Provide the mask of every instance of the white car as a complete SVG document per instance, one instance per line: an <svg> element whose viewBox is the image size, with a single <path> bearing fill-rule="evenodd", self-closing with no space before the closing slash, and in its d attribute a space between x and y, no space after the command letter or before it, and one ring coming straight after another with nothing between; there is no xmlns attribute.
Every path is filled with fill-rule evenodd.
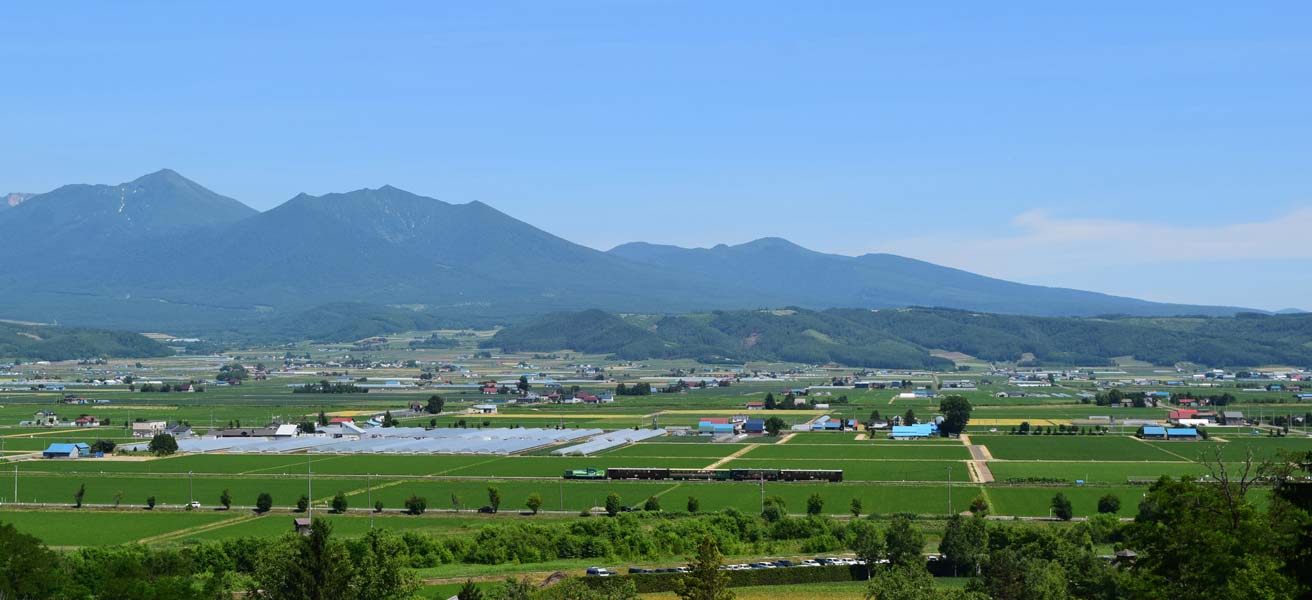
<svg viewBox="0 0 1312 600"><path fill-rule="evenodd" d="M586 575L594 577L611 577L615 573L605 568L597 567L591 567L586 570Z"/></svg>
<svg viewBox="0 0 1312 600"><path fill-rule="evenodd" d="M188 510L200 509L202 506L200 502L194 500L185 505Z"/></svg>

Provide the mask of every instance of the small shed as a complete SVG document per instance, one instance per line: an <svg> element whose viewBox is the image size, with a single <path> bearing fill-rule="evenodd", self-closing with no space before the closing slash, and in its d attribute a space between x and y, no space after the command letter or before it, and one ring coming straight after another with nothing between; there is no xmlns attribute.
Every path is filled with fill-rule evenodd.
<svg viewBox="0 0 1312 600"><path fill-rule="evenodd" d="M312 522L310 518L294 518L294 529L297 534L304 535L309 535L311 532L311 524Z"/></svg>
<svg viewBox="0 0 1312 600"><path fill-rule="evenodd" d="M497 406L492 404L479 404L473 406L472 409L475 413L482 414L497 414Z"/></svg>

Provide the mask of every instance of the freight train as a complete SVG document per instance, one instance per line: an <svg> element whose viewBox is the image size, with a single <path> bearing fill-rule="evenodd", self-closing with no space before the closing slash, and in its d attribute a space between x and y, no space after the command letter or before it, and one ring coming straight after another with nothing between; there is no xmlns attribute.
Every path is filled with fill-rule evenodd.
<svg viewBox="0 0 1312 600"><path fill-rule="evenodd" d="M843 478L843 470L762 469L681 469L659 468L614 468L600 469L590 468L566 471L563 476L566 479L595 480L665 480L688 481L818 481L841 482Z"/></svg>

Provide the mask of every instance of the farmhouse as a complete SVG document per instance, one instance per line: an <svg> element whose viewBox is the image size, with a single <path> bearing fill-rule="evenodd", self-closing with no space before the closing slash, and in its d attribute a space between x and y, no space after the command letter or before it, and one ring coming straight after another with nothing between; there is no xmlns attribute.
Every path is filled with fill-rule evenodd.
<svg viewBox="0 0 1312 600"><path fill-rule="evenodd" d="M133 437L142 438L146 438L153 437L158 434L164 433L167 427L167 422L163 421L143 421L132 423L131 431Z"/></svg>
<svg viewBox="0 0 1312 600"><path fill-rule="evenodd" d="M46 410L42 410L35 413L33 424L37 426L50 427L58 426L60 423L60 419L54 411Z"/></svg>
<svg viewBox="0 0 1312 600"><path fill-rule="evenodd" d="M194 434L192 429L189 425L181 424L176 424L167 428L165 432L176 438L185 438L192 437Z"/></svg>
<svg viewBox="0 0 1312 600"><path fill-rule="evenodd" d="M89 456L91 455L89 444L78 442L80 443L52 443L43 453L43 458L50 459L61 458L74 459Z"/></svg>
<svg viewBox="0 0 1312 600"><path fill-rule="evenodd" d="M98 427L102 424L99 419L93 416L82 416L74 421L75 426L80 427Z"/></svg>
<svg viewBox="0 0 1312 600"><path fill-rule="evenodd" d="M760 434L765 432L765 419L748 419L744 425L744 432L750 434Z"/></svg>
<svg viewBox="0 0 1312 600"><path fill-rule="evenodd" d="M1227 425L1243 425L1245 422L1244 414L1240 411L1223 411L1221 414L1221 422Z"/></svg>
<svg viewBox="0 0 1312 600"><path fill-rule="evenodd" d="M477 414L497 414L497 406L492 404L479 404L471 407L471 411Z"/></svg>

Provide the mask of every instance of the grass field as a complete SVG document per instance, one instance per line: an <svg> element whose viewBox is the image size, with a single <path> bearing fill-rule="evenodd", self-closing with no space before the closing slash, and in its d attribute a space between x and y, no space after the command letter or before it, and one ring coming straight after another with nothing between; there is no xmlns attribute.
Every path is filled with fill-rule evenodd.
<svg viewBox="0 0 1312 600"><path fill-rule="evenodd" d="M0 511L0 522L12 524L20 530L34 534L47 544L57 546L107 545L126 543L161 534L215 523L232 516L220 513L206 512L160 512L143 511L136 513L88 511L81 512Z"/></svg>
<svg viewBox="0 0 1312 600"><path fill-rule="evenodd" d="M742 458L759 459L777 458L784 459L847 459L870 460L965 460L970 458L970 452L962 445L940 444L921 444L917 442L904 442L900 444L859 445L801 444L791 442L784 444L754 447Z"/></svg>
<svg viewBox="0 0 1312 600"><path fill-rule="evenodd" d="M1205 468L1200 464L1181 461L1172 463L1112 462L1095 462L1091 461L1069 462L1051 461L1047 462L991 462L989 466L997 482L1004 482L1010 479L1038 478L1055 479L1071 482L1082 480L1091 483L1126 483L1132 480L1151 480L1163 475L1174 477L1186 475L1197 476L1205 472Z"/></svg>
<svg viewBox="0 0 1312 600"><path fill-rule="evenodd" d="M875 460L809 459L777 459L734 459L726 463L722 468L834 469L843 471L844 481L945 481L949 478L948 471L949 467L954 472L953 479L959 481L968 481L969 477L964 463L957 461L934 461L912 460L886 461Z"/></svg>
<svg viewBox="0 0 1312 600"><path fill-rule="evenodd" d="M1184 459L1131 437L1111 435L1093 436L1029 435L978 435L972 437L972 443L986 446L995 460L1061 460L1074 461L1079 460L1102 461L1106 460L1121 461L1131 460L1148 461L1180 461Z"/></svg>

